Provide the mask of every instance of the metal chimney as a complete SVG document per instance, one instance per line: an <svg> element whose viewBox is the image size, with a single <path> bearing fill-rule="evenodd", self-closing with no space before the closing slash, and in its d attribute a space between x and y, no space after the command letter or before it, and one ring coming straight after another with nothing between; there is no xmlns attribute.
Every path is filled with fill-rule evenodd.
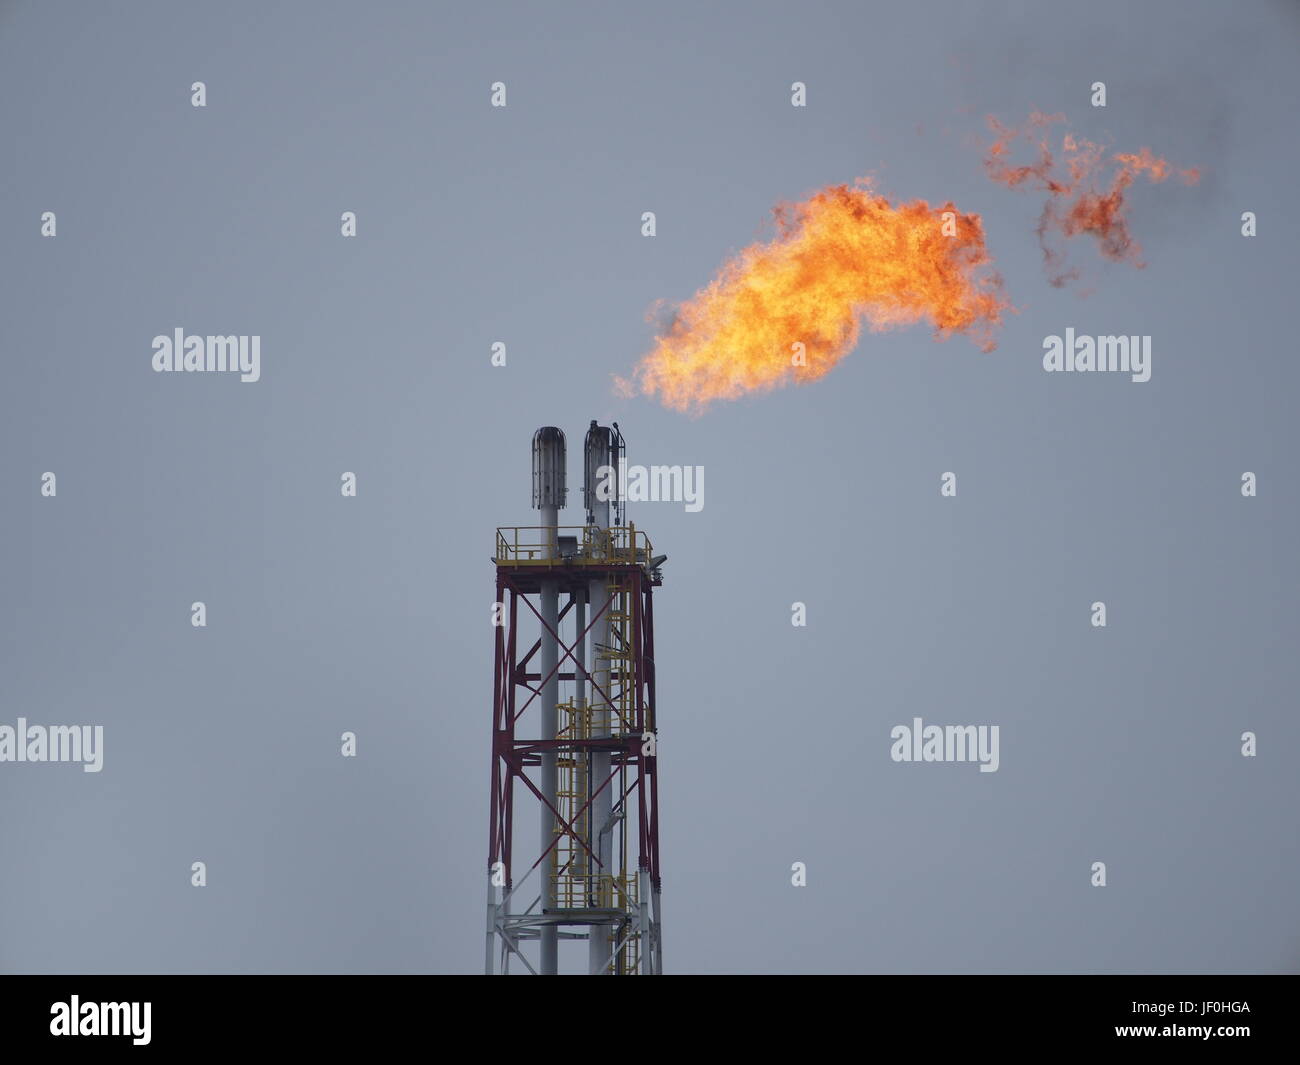
<svg viewBox="0 0 1300 1065"><path fill-rule="evenodd" d="M583 495L588 524L606 529L623 525L624 517L624 462L625 445L617 423L613 423L611 427L601 426L592 420L584 441L584 474Z"/></svg>
<svg viewBox="0 0 1300 1065"><path fill-rule="evenodd" d="M545 426L535 430L532 446L532 506L540 511L542 554L545 559L558 558L558 513L566 503L567 458L564 432L557 427ZM555 741L559 731L558 584L553 578L540 581L540 599L542 630L540 639L541 713L542 740ZM549 850L554 844L557 828L552 811L557 802L558 770L556 752L548 749L541 754L541 791L544 798L540 828L542 846ZM539 929L541 973L551 975L557 973L558 951L557 928L552 924ZM540 902L544 912L555 907L554 884L544 871Z"/></svg>
<svg viewBox="0 0 1300 1065"><path fill-rule="evenodd" d="M555 528L558 523L558 511L565 506L567 491L567 459L565 435L561 429L550 425L535 430L532 445L532 506L541 511L541 525L552 530L548 540L547 557L555 557Z"/></svg>

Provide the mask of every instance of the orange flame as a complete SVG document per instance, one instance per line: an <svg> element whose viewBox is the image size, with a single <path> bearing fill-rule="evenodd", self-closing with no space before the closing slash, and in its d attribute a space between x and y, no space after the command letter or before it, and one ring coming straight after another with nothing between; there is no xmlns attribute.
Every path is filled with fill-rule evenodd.
<svg viewBox="0 0 1300 1065"><path fill-rule="evenodd" d="M1066 239L1085 233L1096 238L1103 257L1142 268L1141 248L1133 238L1128 224L1126 192L1137 177L1145 174L1152 183L1162 182L1175 173L1189 186L1200 180L1197 169L1178 170L1143 147L1138 154L1114 153L1107 159L1103 146L1068 133L1062 137L1062 158L1058 163L1049 146L1048 130L1052 124L1065 121L1064 116L1033 112L1022 129L1004 126L990 115L987 122L996 135L984 163L990 178L1012 188L1031 185L1049 193L1037 229L1051 283L1058 287L1079 276L1077 268L1065 269L1064 251L1052 246L1049 237L1057 234ZM1037 145L1037 162L1012 167L1006 159L1013 141L1022 137ZM1105 191L1100 190L1107 167L1115 167Z"/></svg>
<svg viewBox="0 0 1300 1065"><path fill-rule="evenodd" d="M983 271L989 263L980 216L958 213L951 203L935 208L921 200L894 206L861 178L855 184L824 187L805 201L775 207L776 239L745 248L724 264L712 282L676 308L670 323L630 379L615 381L622 395L655 395L670 408L699 414L714 401L822 378L857 344L863 319L874 333L928 319L940 340L957 333L970 335L986 352L995 346L991 335L1008 306L999 276ZM651 318L665 305L652 307Z"/></svg>

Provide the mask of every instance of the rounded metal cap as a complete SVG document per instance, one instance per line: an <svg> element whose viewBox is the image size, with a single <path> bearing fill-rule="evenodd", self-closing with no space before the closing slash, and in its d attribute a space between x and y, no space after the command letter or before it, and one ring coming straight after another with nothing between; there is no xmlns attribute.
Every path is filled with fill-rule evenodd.
<svg viewBox="0 0 1300 1065"><path fill-rule="evenodd" d="M532 506L537 509L552 506L563 509L567 492L566 481L567 456L565 436L561 429L550 425L535 430L532 446Z"/></svg>

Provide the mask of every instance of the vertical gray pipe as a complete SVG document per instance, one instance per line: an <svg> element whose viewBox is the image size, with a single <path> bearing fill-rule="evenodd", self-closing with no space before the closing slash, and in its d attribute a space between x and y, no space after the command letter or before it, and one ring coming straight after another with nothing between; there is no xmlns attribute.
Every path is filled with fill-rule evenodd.
<svg viewBox="0 0 1300 1065"><path fill-rule="evenodd" d="M611 735L613 717L607 696L612 693L612 662L608 653L611 637L610 614L613 606L607 604L612 586L606 581L591 581L588 593L593 618L600 613L592 628L591 675L593 682L590 698L592 739ZM613 483L615 495L622 490L617 478L617 457L613 452L611 430L592 421L584 445L584 497L588 523L597 529L597 543L610 526L611 500L598 498L598 485ZM611 904L607 879L612 870L612 786L604 786L592 801L589 846L600 862L592 862L593 883L602 885L596 905ZM609 959L612 948L608 925L592 925L589 935L588 972L593 975L609 973ZM609 776L611 760L608 752L593 752L591 759L591 791L602 788ZM611 467L616 472L611 480L609 473Z"/></svg>
<svg viewBox="0 0 1300 1065"><path fill-rule="evenodd" d="M554 740L558 733L558 710L559 694L557 641L547 632L543 632L541 641L540 670L544 682L541 687L541 739ZM541 974L554 976L558 971L558 941L556 925L547 925L541 931ZM541 759L541 791L552 807L556 807L558 792L557 757L554 750L543 752ZM541 585L540 600L542 620L554 633L558 628L558 587L555 581L547 580ZM550 871L555 854L554 849L541 867L542 879L541 905L543 910L554 909L556 904L555 887ZM541 812L541 845L543 849L550 847L555 838L556 824L550 809L544 805ZM542 522L553 531L559 521L554 508L543 508Z"/></svg>
<svg viewBox="0 0 1300 1065"><path fill-rule="evenodd" d="M540 512L543 558L557 558L557 531L560 509L564 506L566 490L566 455L564 433L556 427L542 427L533 436L533 504ZM541 616L546 629L540 636L541 708L541 740L555 740L558 733L559 680L558 675L558 584L556 580L543 578L540 591ZM541 865L541 907L544 912L556 907L555 885L550 872L555 856L556 821L550 808L557 807L558 790L557 757L554 750L543 752L541 759L541 792L550 806L542 805L540 820L540 848L550 854ZM558 972L558 928L554 924L541 926L539 974L554 975Z"/></svg>

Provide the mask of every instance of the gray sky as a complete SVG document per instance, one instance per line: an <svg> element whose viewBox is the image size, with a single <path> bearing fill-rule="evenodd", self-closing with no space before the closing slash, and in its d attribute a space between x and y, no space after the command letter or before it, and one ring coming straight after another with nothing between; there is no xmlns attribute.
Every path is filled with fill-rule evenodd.
<svg viewBox="0 0 1300 1065"><path fill-rule="evenodd" d="M666 967L672 972L1297 971L1297 725L1294 271L1297 10L1289 4L1086 4L5 4L0 7L0 273L5 386L0 392L0 488L8 502L0 561L0 720L104 725L104 768L0 763L0 971L475 972L481 967L489 760L494 526L531 523L527 450L535 426L558 424L576 445L590 418L621 422L632 462L703 465L707 505L636 504L629 514L670 557L657 601ZM686 298L761 230L772 205L871 172L886 196L953 202L979 214L1016 308L990 355L961 338L937 345L925 327L868 337L827 379L686 417L610 390L651 345L650 304ZM1039 200L992 185L979 167L985 113L1018 122L1031 110L1065 111L1077 132L1202 168L1200 186L1135 187L1132 224L1150 265L1140 272L1073 245L1087 285L1048 286L1033 231ZM1043 373L1041 338L1066 328L1153 336L1153 379ZM174 329L262 336L262 380L151 372L151 338ZM1001 768L891 762L889 729L919 716L928 723L999 725ZM359 474L357 499L339 497L343 470ZM338 755L344 729L358 733L358 758ZM808 83L808 108L789 106L794 80ZM358 213L358 237L339 237L344 210ZM1107 628L1089 626L1092 601L1107 602ZM189 886L194 860L208 863L208 887ZM193 600L207 602L208 627L189 625ZM57 238L40 237L41 212L57 213ZM1244 470L1259 475L1258 498L1239 494ZM508 108L488 106L496 80L508 84ZM1095 80L1109 88L1105 110L1087 104ZM938 495L947 470L959 474L957 499ZM790 886L792 862L808 863L808 887ZM193 81L207 83L208 107L189 106ZM1244 210L1257 212L1259 236L1239 235ZM38 495L45 470L58 474L57 498ZM1258 733L1258 757L1240 756L1244 730ZM507 367L489 365L492 342L508 344ZM808 627L790 626L793 601L807 603ZM1107 863L1107 887L1090 886L1092 862ZM645 210L657 212L657 237L639 235Z"/></svg>

